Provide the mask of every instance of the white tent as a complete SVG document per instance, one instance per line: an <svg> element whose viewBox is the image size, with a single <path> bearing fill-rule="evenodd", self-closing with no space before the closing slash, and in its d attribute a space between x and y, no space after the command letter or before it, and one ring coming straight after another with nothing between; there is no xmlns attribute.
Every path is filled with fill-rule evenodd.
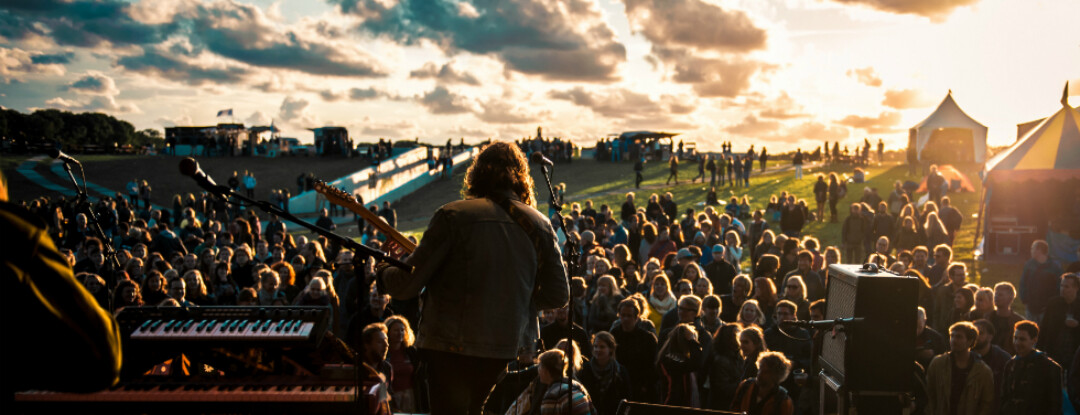
<svg viewBox="0 0 1080 415"><path fill-rule="evenodd" d="M942 148L948 148L962 153L973 152L972 160L980 163L985 162L987 150L987 127L970 117L960 108L951 95L951 90L932 114L909 130L909 146L914 146L920 160L925 160L923 152L929 144L936 141L935 150ZM967 144L969 136L971 144Z"/></svg>

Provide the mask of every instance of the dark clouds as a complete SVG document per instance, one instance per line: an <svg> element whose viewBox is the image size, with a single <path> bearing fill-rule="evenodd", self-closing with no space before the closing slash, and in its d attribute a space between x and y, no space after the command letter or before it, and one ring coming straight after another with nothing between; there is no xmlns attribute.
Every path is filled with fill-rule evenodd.
<svg viewBox="0 0 1080 415"><path fill-rule="evenodd" d="M669 66L673 72L672 80L679 83L691 84L696 94L702 97L719 97L732 98L737 96L749 89L753 76L764 70L772 70L775 66L736 56L710 57L699 55L687 49L675 49L653 46L653 53Z"/></svg>
<svg viewBox="0 0 1080 415"><path fill-rule="evenodd" d="M338 5L342 12L362 17L359 30L391 39L402 44L413 45L426 41L434 43L447 53L452 54L462 51L491 56L501 61L511 70L552 80L581 81L613 81L618 79L618 66L627 59L625 47L615 39L614 32L604 19L599 7L592 0L481 0L454 2L443 0L401 0L393 3L374 0L327 0Z"/></svg>
<svg viewBox="0 0 1080 415"><path fill-rule="evenodd" d="M192 35L193 43L221 56L259 67L289 69L317 75L328 75L358 77L380 77L388 74L371 56L360 50L348 47L346 43L332 43L325 39L306 35L290 30L282 31L273 26L257 6L230 2L215 2L199 8L197 17L192 20L194 28Z"/></svg>
<svg viewBox="0 0 1080 415"><path fill-rule="evenodd" d="M208 53L255 67L298 71L310 74L349 77L383 77L388 73L375 58L348 42L334 39L341 32L325 22L304 25L308 30L281 28L271 22L259 7L232 1L162 3L149 6L165 17L164 22L146 23L132 16L147 13L134 10L134 5L118 0L75 0L70 2L57 0L20 0L7 3L0 13L0 35L15 40L44 36L62 46L95 47L143 47L142 54L119 58L118 66L198 85L208 82L237 82L251 70L224 64L212 69L191 59ZM67 55L42 55L41 59L57 63L71 57ZM189 77L181 73L189 70L193 73Z"/></svg>
<svg viewBox="0 0 1080 415"><path fill-rule="evenodd" d="M474 109L468 99L465 97L450 91L445 86L438 86L434 89L424 94L418 98L417 102L426 108L433 114L456 114L470 112Z"/></svg>
<svg viewBox="0 0 1080 415"><path fill-rule="evenodd" d="M422 67L410 72L409 77L417 79L436 79L438 82L446 84L463 84L477 86L481 85L479 80L471 74L465 71L459 71L452 67L452 63L446 63L440 67L433 62L427 62Z"/></svg>
<svg viewBox="0 0 1080 415"><path fill-rule="evenodd" d="M700 50L737 51L742 52L765 48L767 37L766 31L756 26L752 20L742 11L722 8L717 5L698 0L622 0L626 8L627 16L635 31L641 33L652 43L670 47L677 46L690 47Z"/></svg>
<svg viewBox="0 0 1080 415"><path fill-rule="evenodd" d="M48 54L39 54L31 57L31 62L34 64L44 65L53 64L67 64L71 62L74 57L74 52L60 52L62 53Z"/></svg>
<svg viewBox="0 0 1080 415"><path fill-rule="evenodd" d="M50 99L45 102L48 107L57 108L73 111L98 111L122 113L140 112L139 108L133 104L118 102L115 97L121 93L112 77L96 71L89 71L60 89L71 92L81 96L74 99L68 99L61 97L57 97Z"/></svg>
<svg viewBox="0 0 1080 415"><path fill-rule="evenodd" d="M310 103L306 99L287 96L283 101L279 109L278 118L288 123L309 127L317 123L316 119L310 112L309 107Z"/></svg>
<svg viewBox="0 0 1080 415"><path fill-rule="evenodd" d="M144 49L142 54L122 57L117 60L117 66L131 71L197 86L211 83L220 83L229 84L242 82L253 72L247 68L235 65L228 65L206 66L196 64L170 56L153 49Z"/></svg>
<svg viewBox="0 0 1080 415"><path fill-rule="evenodd" d="M980 0L832 0L832 1L845 4L855 4L864 6L887 12L901 14L913 14L929 18L933 21L938 22L942 21L957 8L976 4Z"/></svg>
<svg viewBox="0 0 1080 415"><path fill-rule="evenodd" d="M749 52L766 48L767 32L755 24L746 13L733 9L727 9L699 0L623 0L632 30L643 35L652 45L652 53L648 59L655 64L662 64L672 71L671 79L677 83L691 84L696 94L702 97L735 97L749 89L752 77L760 71L768 69L772 66L751 59L746 56Z"/></svg>
<svg viewBox="0 0 1080 415"><path fill-rule="evenodd" d="M177 25L173 23L163 24L146 24L133 19L129 13L131 5L125 2L110 0L96 1L86 0L63 1L59 0L17 0L5 2L5 8L0 11L0 35L17 40L33 36L48 36L58 44L83 47L92 47L108 44L119 46L154 44L163 41L168 34L177 29Z"/></svg>
<svg viewBox="0 0 1080 415"><path fill-rule="evenodd" d="M846 72L847 75L857 80L858 82L871 87L879 87L882 85L882 81L875 71L873 67L864 67L866 68L851 69Z"/></svg>
<svg viewBox="0 0 1080 415"><path fill-rule="evenodd" d="M65 87L65 89L82 93L105 95L116 95L118 91L113 79L99 72L89 72Z"/></svg>

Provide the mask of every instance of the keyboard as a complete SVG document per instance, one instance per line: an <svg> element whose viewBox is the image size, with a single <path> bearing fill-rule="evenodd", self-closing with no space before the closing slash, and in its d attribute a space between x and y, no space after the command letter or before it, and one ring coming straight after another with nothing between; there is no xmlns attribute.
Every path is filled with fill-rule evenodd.
<svg viewBox="0 0 1080 415"><path fill-rule="evenodd" d="M100 402L104 403L141 402L335 402L354 402L356 397L356 388L352 385L251 385L229 384L217 385L176 383L174 384L142 385L125 385L94 393L71 393L44 391L28 391L15 393L15 400L21 402Z"/></svg>
<svg viewBox="0 0 1080 415"><path fill-rule="evenodd" d="M116 317L127 342L202 342L210 344L220 344L236 342L281 342L318 343L329 324L330 308L326 307L193 307L189 308L171 307L127 307Z"/></svg>

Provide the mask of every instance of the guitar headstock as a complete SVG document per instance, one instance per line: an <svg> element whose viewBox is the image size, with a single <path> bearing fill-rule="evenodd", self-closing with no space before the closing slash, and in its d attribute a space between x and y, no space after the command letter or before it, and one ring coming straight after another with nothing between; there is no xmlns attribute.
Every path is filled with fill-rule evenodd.
<svg viewBox="0 0 1080 415"><path fill-rule="evenodd" d="M337 199L349 203L356 203L355 198L351 195L320 180L319 180L314 183L314 190L330 199Z"/></svg>

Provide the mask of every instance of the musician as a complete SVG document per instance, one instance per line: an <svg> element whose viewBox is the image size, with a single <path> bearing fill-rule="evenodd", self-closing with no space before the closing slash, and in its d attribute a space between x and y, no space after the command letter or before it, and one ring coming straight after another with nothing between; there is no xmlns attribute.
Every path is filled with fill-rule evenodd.
<svg viewBox="0 0 1080 415"><path fill-rule="evenodd" d="M9 340L4 343L4 358L0 360L0 372L5 376L3 407L7 407L16 391L31 389L87 392L109 387L118 381L121 362L121 350L119 328L109 313L100 307L87 290L75 280L70 264L58 251L43 222L24 209L7 202L7 186L4 177L0 175L0 245L0 274L3 315L13 317L5 320Z"/></svg>
<svg viewBox="0 0 1080 415"><path fill-rule="evenodd" d="M467 199L443 205L434 215L420 244L406 262L415 268L411 273L380 263L377 273L382 289L396 299L414 298L424 289L424 306L416 343L429 362L431 414L480 414L482 402L506 364L515 357L520 346L533 344L538 335L537 310L561 308L569 301L569 285L551 222L534 208L533 184L526 158L513 143L494 142L480 151L466 174L463 191Z"/></svg>

